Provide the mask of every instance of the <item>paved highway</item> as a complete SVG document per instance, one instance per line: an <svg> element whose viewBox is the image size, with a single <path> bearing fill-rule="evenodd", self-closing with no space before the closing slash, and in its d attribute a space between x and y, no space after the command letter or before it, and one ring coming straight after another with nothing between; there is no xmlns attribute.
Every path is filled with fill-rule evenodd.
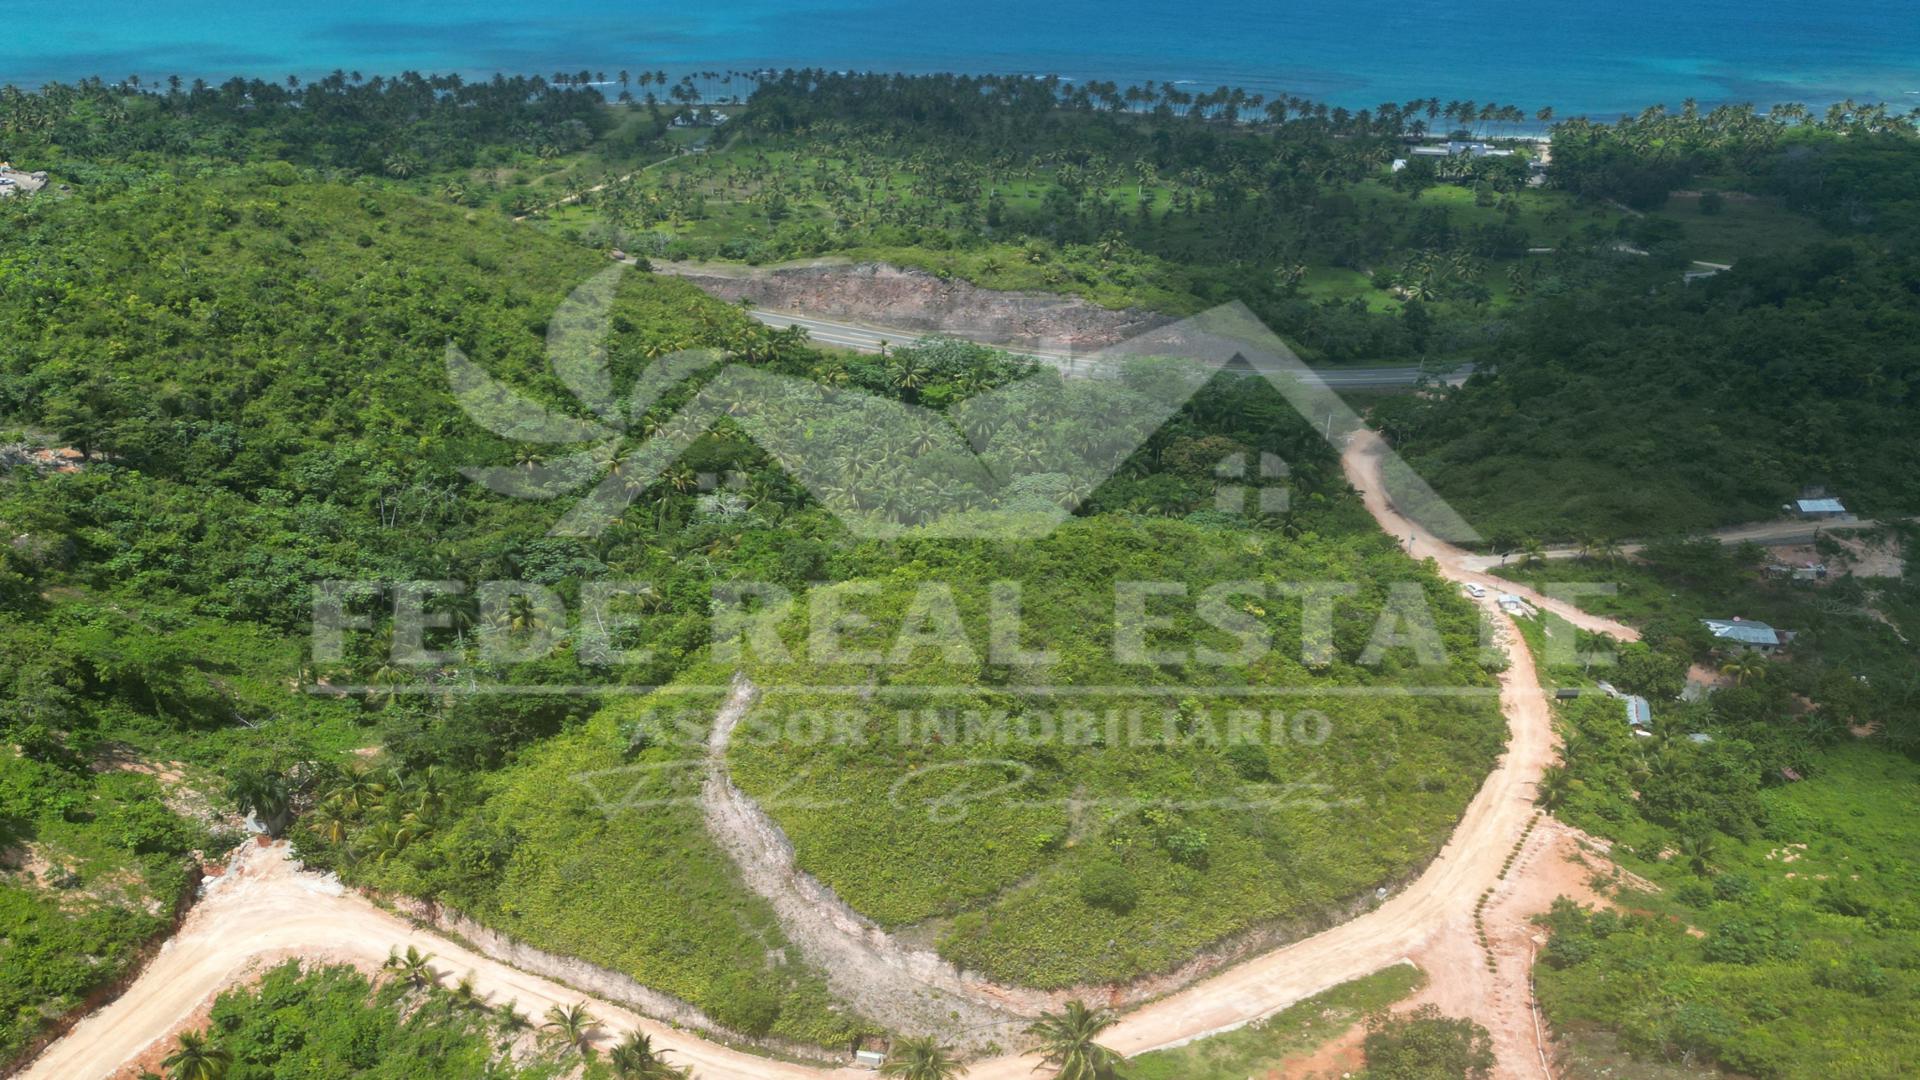
<svg viewBox="0 0 1920 1080"><path fill-rule="evenodd" d="M807 331L811 339L821 344L872 352L883 348L910 345L926 337L927 333L871 326L758 308L750 309L751 316L762 323L781 328L797 325ZM1411 385L1418 381L1421 371L1416 366L1359 368L1320 368L1315 371L1329 387L1340 389L1386 388ZM1074 375L1096 376L1105 374L1111 363L1091 354L1075 355L1056 351L1009 348L1009 352L1030 357ZM1449 376L1449 381L1461 381L1471 372L1471 366L1458 369Z"/></svg>

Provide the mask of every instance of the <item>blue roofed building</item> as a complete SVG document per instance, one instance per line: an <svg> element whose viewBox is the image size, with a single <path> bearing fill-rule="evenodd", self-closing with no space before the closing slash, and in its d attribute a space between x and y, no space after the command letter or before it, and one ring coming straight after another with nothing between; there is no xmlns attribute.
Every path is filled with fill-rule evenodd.
<svg viewBox="0 0 1920 1080"><path fill-rule="evenodd" d="M1643 697L1636 695L1628 695L1623 700L1627 721L1631 727L1638 729L1651 728L1651 711L1649 702Z"/></svg>
<svg viewBox="0 0 1920 1080"><path fill-rule="evenodd" d="M1702 619L1718 643L1763 651L1771 651L1782 646L1792 636L1763 622L1736 618L1730 619Z"/></svg>
<svg viewBox="0 0 1920 1080"><path fill-rule="evenodd" d="M1836 519L1848 517L1848 513L1843 504L1836 498L1801 498L1793 504L1795 510L1802 518L1813 519Z"/></svg>

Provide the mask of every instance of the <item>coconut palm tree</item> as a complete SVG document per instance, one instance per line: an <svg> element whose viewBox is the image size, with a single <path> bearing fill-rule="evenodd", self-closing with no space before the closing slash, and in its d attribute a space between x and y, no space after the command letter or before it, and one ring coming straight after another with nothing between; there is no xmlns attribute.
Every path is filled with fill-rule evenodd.
<svg viewBox="0 0 1920 1080"><path fill-rule="evenodd" d="M396 949L391 949L388 957L382 966L383 970L394 971L416 990L438 983L439 973L429 965L434 954L420 952L416 947L409 945L403 955Z"/></svg>
<svg viewBox="0 0 1920 1080"><path fill-rule="evenodd" d="M1537 539L1529 538L1522 545L1522 566L1534 566L1544 562L1546 558L1546 551L1544 545Z"/></svg>
<svg viewBox="0 0 1920 1080"><path fill-rule="evenodd" d="M314 811L309 820L313 832L331 844L338 845L344 843L348 835L349 816L340 797L336 796L325 801Z"/></svg>
<svg viewBox="0 0 1920 1080"><path fill-rule="evenodd" d="M1767 675L1769 668L1767 661L1756 653L1743 651L1727 660L1720 668L1720 673L1732 677L1737 685L1742 685L1763 680Z"/></svg>
<svg viewBox="0 0 1920 1080"><path fill-rule="evenodd" d="M1708 873L1710 860L1717 854L1718 846L1717 840L1711 832L1701 831L1681 837L1676 846L1679 853L1687 859L1690 866L1695 874L1704 876Z"/></svg>
<svg viewBox="0 0 1920 1080"><path fill-rule="evenodd" d="M1578 785L1578 781L1574 779L1562 765L1554 764L1544 768L1536 785L1536 803L1549 812L1556 810Z"/></svg>
<svg viewBox="0 0 1920 1080"><path fill-rule="evenodd" d="M270 836L278 836L291 820L292 792L284 776L249 770L236 775L228 787L228 795L242 812L254 816Z"/></svg>
<svg viewBox="0 0 1920 1080"><path fill-rule="evenodd" d="M333 788L333 797L345 810L356 813L374 807L385 794L387 786L374 780L369 771L360 768L347 771L340 781Z"/></svg>
<svg viewBox="0 0 1920 1080"><path fill-rule="evenodd" d="M961 1075L962 1066L932 1037L902 1039L891 1047L886 1061L879 1070L880 1075L908 1080L954 1080Z"/></svg>
<svg viewBox="0 0 1920 1080"><path fill-rule="evenodd" d="M542 1028L564 1045L583 1053L589 1047L592 1033L597 1023L582 1003L565 1007L555 1006L548 1010Z"/></svg>
<svg viewBox="0 0 1920 1080"><path fill-rule="evenodd" d="M517 1009L517 998L497 1005L493 1011L496 1023L506 1032L512 1033L527 1029L531 1026L531 1020Z"/></svg>
<svg viewBox="0 0 1920 1080"><path fill-rule="evenodd" d="M449 993L450 1002L458 1008L475 1011L486 1010L485 997L477 991L474 981L474 973L470 971L460 979Z"/></svg>
<svg viewBox="0 0 1920 1080"><path fill-rule="evenodd" d="M1071 1001L1061 1013L1044 1013L1026 1031L1039 1039L1039 1049L1046 1065L1054 1069L1055 1080L1126 1080L1120 1070L1123 1059L1113 1051L1093 1042L1097 1035L1115 1022L1116 1018L1109 1011L1090 1009L1082 1001Z"/></svg>
<svg viewBox="0 0 1920 1080"><path fill-rule="evenodd" d="M205 1034L188 1031L178 1034L178 1048L163 1060L162 1065L174 1080L223 1080L233 1060L232 1052L211 1043Z"/></svg>
<svg viewBox="0 0 1920 1080"><path fill-rule="evenodd" d="M689 1069L670 1065L664 1059L667 1051L653 1049L649 1035L635 1030L609 1052L608 1061L616 1076L624 1080L679 1080L692 1076Z"/></svg>

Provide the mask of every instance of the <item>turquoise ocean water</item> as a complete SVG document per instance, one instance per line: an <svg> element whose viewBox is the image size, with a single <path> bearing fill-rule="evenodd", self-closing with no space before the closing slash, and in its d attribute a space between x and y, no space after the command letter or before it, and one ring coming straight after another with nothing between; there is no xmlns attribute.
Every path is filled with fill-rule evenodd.
<svg viewBox="0 0 1920 1080"><path fill-rule="evenodd" d="M651 0L537 0L519 5L451 0L336 0L327 4L209 0L173 5L125 0L28 0L0 15L0 82L28 86L89 75L194 78L312 76L338 68L374 74L409 69L467 74L663 68L671 72L805 66L839 69L1050 73L1072 78L1191 80L1196 86L1235 85L1269 93L1280 89L1354 107L1424 96L1556 107L1561 113L1608 115L1658 102L1796 101L1821 104L1847 97L1920 107L1920 5L1913 0L1859 0L1829 4L1776 0L1489 0L1441 4L1428 0L1232 0L1175 4L1135 0L935 3L928 0L722 0L705 4Z"/></svg>

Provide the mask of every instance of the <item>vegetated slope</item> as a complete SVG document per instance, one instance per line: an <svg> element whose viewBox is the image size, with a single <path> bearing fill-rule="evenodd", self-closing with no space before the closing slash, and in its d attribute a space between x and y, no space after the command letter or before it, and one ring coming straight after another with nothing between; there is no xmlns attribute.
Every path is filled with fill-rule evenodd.
<svg viewBox="0 0 1920 1080"><path fill-rule="evenodd" d="M7 527L0 620L12 645L0 667L7 741L77 758L80 776L104 740L160 749L229 777L248 771L285 777L294 810L334 820L338 845L310 835L307 850L355 879L480 909L519 838L518 822L493 830L458 828L496 767L593 712L593 701L565 695L431 698L401 694L341 701L307 692L318 679L351 686L396 671L385 630L350 641L348 664L316 667L305 657L313 586L324 579L531 579L576 595L579 580L671 568L679 556L631 531L598 545L548 538L554 507L486 494L458 472L463 465L512 463L525 446L486 433L454 404L441 365L450 340L493 371L562 409L571 397L547 369L545 324L568 291L604 266L604 259L509 225L366 185L323 184L279 164L208 172L189 181L119 169L61 199L13 201L0 209L0 322L9 344L0 381L6 423L41 444L72 445L92 458L75 472L15 468L0 478L0 520ZM764 960L780 943L756 931L751 897L717 874L704 894L679 891L698 874L638 872L635 882L696 926L724 907L708 935L642 938L601 959L703 1005L728 974L778 994L808 981L797 964L768 977ZM625 381L652 356L684 346L731 343L772 358L785 340L682 284L632 275L610 313L613 378ZM706 606L703 570L652 576L674 600L653 612L663 645L651 668L622 674L643 682L668 676L703 633ZM90 813L85 792L51 780L28 784L4 807L10 829L31 838L36 819ZM846 1030L817 997L790 1009L782 1031L828 1041ZM566 648L497 678L594 683ZM43 980L45 1003L112 977L112 962L148 929L112 929L118 951L84 980ZM19 905L0 936L27 950L37 915ZM674 846L674 858L720 866L696 829ZM372 743L386 750L372 771L342 749ZM70 942L54 946L69 966L92 946ZM694 975L658 976L696 951ZM697 495L665 486L684 516Z"/></svg>
<svg viewBox="0 0 1920 1080"><path fill-rule="evenodd" d="M1750 553L1706 541L1652 546L1637 561L1566 560L1506 571L1537 586L1559 581L1616 583L1618 595L1592 598L1594 606L1630 614L1646 633L1604 677L1652 702L1651 736L1630 732L1616 699L1588 694L1563 709L1566 768L1542 784L1542 795L1565 820L1613 842L1609 858L1659 889L1628 888L1619 913L1581 914L1565 904L1553 912L1537 978L1542 1004L1557 1029L1568 1032L1577 1058L1605 1056L1609 1041L1639 1060L1614 1070L1629 1073L1641 1062L1691 1060L1758 1077L1837 1075L1889 1078L1909 1074L1916 1047L1912 1024L1920 927L1913 898L1920 875L1920 840L1909 811L1917 787L1912 630L1917 588L1913 581L1846 577L1815 583L1768 579ZM1730 651L1706 635L1699 618L1737 613L1795 631L1791 648L1768 659ZM1680 698L1690 666L1724 670L1718 689ZM1565 663L1548 672L1559 685L1586 685L1603 672Z"/></svg>
<svg viewBox="0 0 1920 1080"><path fill-rule="evenodd" d="M1748 259L1709 279L1589 288L1541 297L1514 320L1482 374L1453 394L1392 402L1378 409L1379 424L1427 481L1489 535L1505 540L1663 535L1770 516L1806 485L1824 485L1860 514L1899 515L1920 509L1920 486L1903 450L1920 415L1920 267L1912 254L1911 178L1920 164L1920 141L1907 134L1791 138L1783 148L1755 150L1760 161L1732 181L1762 190L1781 190L1793 205L1850 235L1783 254Z"/></svg>
<svg viewBox="0 0 1920 1080"><path fill-rule="evenodd" d="M0 1018L0 1067L4 1067L51 1024L127 973L150 939L166 931L193 878L188 852L213 846L205 829L176 816L161 802L159 785L151 777L125 772L90 773L87 760L65 748L43 714L10 724L7 739L15 746L0 746ZM12 637L1 625L0 641Z"/></svg>
<svg viewBox="0 0 1920 1080"><path fill-rule="evenodd" d="M872 571L850 574L845 589L875 630L848 634L848 647L886 652L928 589L953 590L961 622L982 645L974 658L917 649L909 664L758 665L754 678L768 690L728 757L738 782L766 803L793 841L801 863L863 913L894 927L932 919L943 955L997 980L1051 988L1169 971L1239 933L1282 921L1294 935L1319 925L1358 897L1413 872L1436 851L1500 746L1500 723L1478 655L1475 617L1377 534L1292 537L1203 525L1097 514L1033 543L1007 544L916 543L904 551L860 550ZM1223 583L1247 582L1227 604L1276 643L1271 653L1243 667L1195 661L1191 645L1232 652L1233 638L1204 623L1191 601L1156 604L1157 638L1182 656L1144 667L1114 659L1117 583L1163 581L1195 598ZM1450 663L1424 668L1399 649L1377 670L1357 663L1397 582L1421 591L1438 615ZM1018 582L1028 648L1056 651L1055 664L1006 669L985 659L990 582ZM1284 582L1350 582L1358 592L1336 608L1330 666L1302 664L1303 600L1279 595ZM1484 689L1480 697L1409 697L1405 686ZM1252 741L1231 726L1251 714L1259 731ZM872 687L855 697L810 687Z"/></svg>

